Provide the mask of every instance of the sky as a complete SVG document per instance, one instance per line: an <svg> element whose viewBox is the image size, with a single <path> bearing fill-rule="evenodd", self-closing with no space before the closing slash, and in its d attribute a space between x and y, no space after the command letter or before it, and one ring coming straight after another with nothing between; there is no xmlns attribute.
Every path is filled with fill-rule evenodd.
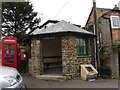
<svg viewBox="0 0 120 90"><path fill-rule="evenodd" d="M93 5L93 0L27 0L30 1L33 5L34 11L37 12L38 12L38 17L42 18L41 19L41 24L42 24L48 20L60 20L58 21L64 20L68 22L70 22L74 24L81 25L83 27L84 27L86 23L91 10ZM96 7L103 8L109 8L111 9L116 5L114 4L118 5L118 3L120 0L96 0Z"/></svg>

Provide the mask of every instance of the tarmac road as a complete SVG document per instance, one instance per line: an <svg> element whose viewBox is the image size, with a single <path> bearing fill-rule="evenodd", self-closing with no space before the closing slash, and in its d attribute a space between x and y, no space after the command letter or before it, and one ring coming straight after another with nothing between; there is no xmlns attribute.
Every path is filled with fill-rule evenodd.
<svg viewBox="0 0 120 90"><path fill-rule="evenodd" d="M24 78L24 82L27 88L118 88L118 80L112 79L104 79L100 78L95 80L96 81L89 82L91 81L76 80L59 81L46 81L37 79L28 74L22 74L23 78Z"/></svg>

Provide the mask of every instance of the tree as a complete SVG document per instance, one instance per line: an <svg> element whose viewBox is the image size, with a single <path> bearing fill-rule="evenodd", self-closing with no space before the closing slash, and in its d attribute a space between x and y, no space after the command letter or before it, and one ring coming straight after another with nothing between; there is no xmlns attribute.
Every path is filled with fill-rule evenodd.
<svg viewBox="0 0 120 90"><path fill-rule="evenodd" d="M3 36L7 36L11 35L17 38L19 43L23 42L22 41L26 36L26 32L30 31L28 32L30 32L37 28L40 21L40 18L35 17L37 16L37 12L33 12L32 4L31 4L28 2L3 2L2 5L2 34Z"/></svg>

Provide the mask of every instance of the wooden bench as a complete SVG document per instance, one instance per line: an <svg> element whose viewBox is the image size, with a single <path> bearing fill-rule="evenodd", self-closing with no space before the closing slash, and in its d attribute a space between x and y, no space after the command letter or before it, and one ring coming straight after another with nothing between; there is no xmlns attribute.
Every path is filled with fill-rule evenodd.
<svg viewBox="0 0 120 90"><path fill-rule="evenodd" d="M53 57L43 57L43 63L48 66L46 67L49 68L49 65L52 64L62 63L62 57L60 56L53 56L55 57L51 56Z"/></svg>

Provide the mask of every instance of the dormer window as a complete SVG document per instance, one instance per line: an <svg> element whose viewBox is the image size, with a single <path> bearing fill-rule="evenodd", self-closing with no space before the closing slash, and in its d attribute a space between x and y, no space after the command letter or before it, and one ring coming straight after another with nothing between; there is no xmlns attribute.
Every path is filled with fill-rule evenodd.
<svg viewBox="0 0 120 90"><path fill-rule="evenodd" d="M110 17L111 19L111 24L112 28L120 28L120 21L119 16L112 16Z"/></svg>

